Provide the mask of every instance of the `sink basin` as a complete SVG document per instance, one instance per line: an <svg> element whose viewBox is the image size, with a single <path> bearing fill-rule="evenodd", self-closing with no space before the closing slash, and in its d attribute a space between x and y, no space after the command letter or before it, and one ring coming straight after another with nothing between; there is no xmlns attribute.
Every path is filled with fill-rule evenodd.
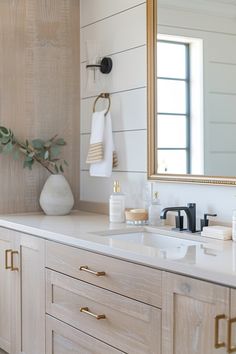
<svg viewBox="0 0 236 354"><path fill-rule="evenodd" d="M144 231L143 232L123 233L110 235L106 235L109 237L111 246L120 248L124 248L127 250L137 251L143 253L154 256L158 256L162 258L175 259L180 259L186 257L190 253L196 252L196 247L199 247L204 243L177 237L168 236Z"/></svg>

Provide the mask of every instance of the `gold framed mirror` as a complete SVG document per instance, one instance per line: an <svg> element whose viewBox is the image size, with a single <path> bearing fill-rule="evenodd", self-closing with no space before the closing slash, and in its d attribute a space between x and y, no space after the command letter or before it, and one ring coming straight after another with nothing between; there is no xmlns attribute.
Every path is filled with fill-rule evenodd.
<svg viewBox="0 0 236 354"><path fill-rule="evenodd" d="M236 25L234 19L236 12L236 7L231 3L226 4L223 0L219 0L215 3L211 0L203 2L199 0L147 0L147 83L148 117L147 131L148 135L148 179L166 182L207 184L228 185L236 185ZM185 15L180 15L183 10Z"/></svg>

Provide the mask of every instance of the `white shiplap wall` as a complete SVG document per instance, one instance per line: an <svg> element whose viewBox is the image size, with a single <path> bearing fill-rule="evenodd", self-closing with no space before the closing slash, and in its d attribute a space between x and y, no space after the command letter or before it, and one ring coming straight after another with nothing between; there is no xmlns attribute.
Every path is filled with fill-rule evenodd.
<svg viewBox="0 0 236 354"><path fill-rule="evenodd" d="M113 1L109 0L81 0L81 103L81 173L80 196L82 201L97 202L107 202L111 193L113 180L117 179L121 182L123 191L127 194L127 204L131 206L141 206L143 198L142 193L146 176L146 60L146 1L134 0ZM102 91L110 92L112 103L111 110L115 144L119 160L119 165L114 171L111 179L89 177L88 166L85 162L89 144L91 120L91 115L94 99ZM108 75L98 74L95 87L91 88L86 69L87 52L85 44L89 41L97 41L100 53L112 57L113 63L113 71Z"/></svg>
<svg viewBox="0 0 236 354"><path fill-rule="evenodd" d="M124 190L128 195L128 206L142 205L146 175L146 46L146 19L145 2L136 0L81 0L81 70L82 74L81 111L81 174L80 193L82 201L107 203L111 190L112 180L116 179L120 180ZM91 111L96 92L92 94L86 89L86 76L85 69L86 53L85 44L86 40L98 40L100 44L102 54L112 56L114 63L114 69L108 77L101 78L103 87L112 94L112 111L114 135L116 144L119 154L120 166L113 174L112 179L90 178L85 161L89 137ZM227 222L231 220L232 209L236 208L236 189L232 187L210 186L157 183L156 186L160 193L163 206L185 204L189 202L196 202L198 206L198 218L205 212L217 212L218 220ZM221 119L222 113L229 114L230 109L226 112L222 109L221 97L211 104L212 97L208 99L211 105L212 115L217 119ZM235 109L235 104L228 95L226 99L228 107ZM211 48L212 54L224 55L224 50L220 51L216 48ZM231 40L225 37L222 42L229 48L226 42ZM222 27L229 28L221 18Z"/></svg>
<svg viewBox="0 0 236 354"><path fill-rule="evenodd" d="M204 124L205 160L205 173L208 175L226 175L231 176L235 175L236 168L234 163L230 164L228 162L236 160L236 150L235 146L236 126L236 57L235 53L236 39L236 27L234 15L236 17L236 5L224 4L224 12L220 1L215 4L211 2L176 0L159 1L158 22L158 33L203 39L203 46L204 98Z"/></svg>

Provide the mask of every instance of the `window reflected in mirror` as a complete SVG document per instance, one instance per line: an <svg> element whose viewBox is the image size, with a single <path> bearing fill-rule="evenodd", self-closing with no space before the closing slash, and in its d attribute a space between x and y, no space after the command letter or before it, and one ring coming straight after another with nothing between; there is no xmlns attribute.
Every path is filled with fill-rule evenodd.
<svg viewBox="0 0 236 354"><path fill-rule="evenodd" d="M156 159L157 173L165 174L203 174L203 168L204 162L203 149L198 143L202 141L203 131L203 113L199 108L202 102L203 88L197 92L197 87L200 87L202 80L201 74L203 70L202 65L203 58L202 41L199 39L167 35L159 33L157 39L157 106ZM197 111L194 111L194 107L197 107ZM196 77L196 73L201 75Z"/></svg>

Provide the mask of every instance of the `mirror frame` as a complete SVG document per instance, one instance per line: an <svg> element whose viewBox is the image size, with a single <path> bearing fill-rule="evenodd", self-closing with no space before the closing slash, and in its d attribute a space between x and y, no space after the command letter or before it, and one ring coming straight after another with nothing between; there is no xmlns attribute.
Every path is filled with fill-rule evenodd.
<svg viewBox="0 0 236 354"><path fill-rule="evenodd" d="M189 183L198 184L221 185L227 185L229 186L236 185L236 177L214 176L189 175L169 174L160 174L156 173L156 162L155 164L156 156L155 150L156 142L156 120L157 104L155 99L157 90L157 79L156 81L157 73L156 63L157 55L157 35L156 31L157 25L157 0L147 0L146 4L147 8L146 10L147 16L147 154L148 152L147 161L147 171L149 180L155 180L161 182Z"/></svg>

